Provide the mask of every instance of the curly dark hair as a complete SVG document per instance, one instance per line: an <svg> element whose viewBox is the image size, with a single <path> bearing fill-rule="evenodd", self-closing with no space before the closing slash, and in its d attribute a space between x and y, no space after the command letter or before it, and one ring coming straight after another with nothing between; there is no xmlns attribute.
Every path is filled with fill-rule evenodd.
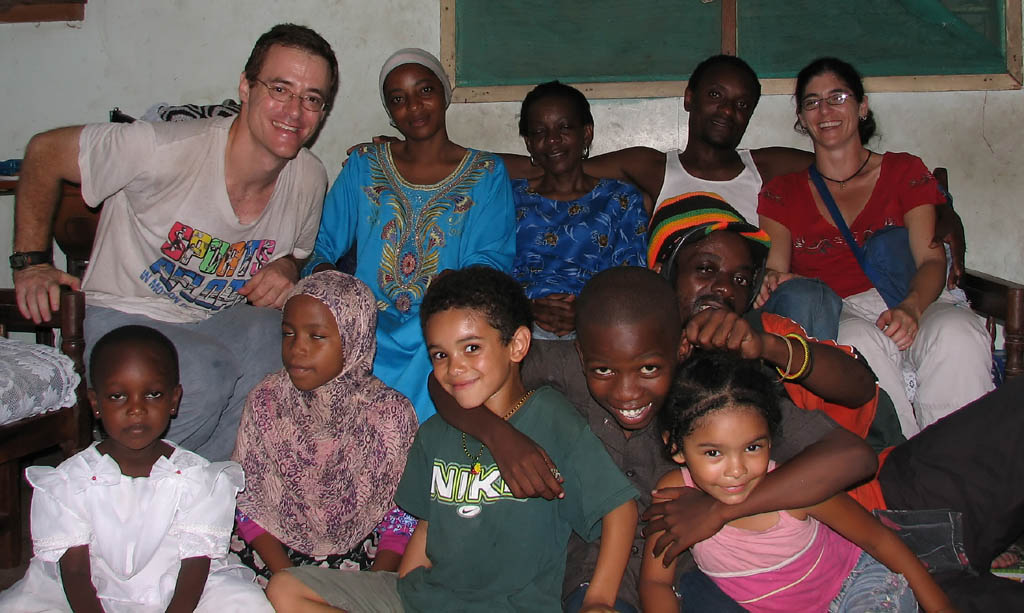
<svg viewBox="0 0 1024 613"><path fill-rule="evenodd" d="M270 48L275 45L298 49L313 55L321 57L328 63L330 78L328 89L324 94L328 108L332 106L338 89L339 75L338 61L332 48L328 42L311 28L289 23L276 25L257 40L246 63L244 72L249 83L254 83L259 78L265 58Z"/></svg>
<svg viewBox="0 0 1024 613"><path fill-rule="evenodd" d="M730 352L707 351L697 350L690 359L681 366L675 376L671 390L663 408L658 415L661 429L669 434L665 449L670 455L682 448L684 438L693 432L700 420L714 411L733 406L746 406L755 408L763 414L773 438L777 435L781 421L780 400L780 390L759 360L745 360Z"/></svg>
<svg viewBox="0 0 1024 613"><path fill-rule="evenodd" d="M523 101L521 108L518 127L520 136L525 137L528 133L528 118L530 107L539 100L547 98L562 98L568 101L575 109L578 118L584 126L594 126L594 120L590 108L589 102L582 92L572 86L564 84L556 80L538 85L527 94Z"/></svg>
<svg viewBox="0 0 1024 613"><path fill-rule="evenodd" d="M160 362L161 369L172 378L172 382L176 385L179 381L179 358L174 344L161 332L151 327L140 325L127 325L115 329L102 336L95 344L91 350L89 364L89 378L94 386L98 376L104 374L115 364L122 360L122 350L126 347L147 347L155 352Z"/></svg>
<svg viewBox="0 0 1024 613"><path fill-rule="evenodd" d="M834 57L821 57L814 60L800 71L797 76L795 95L798 115L801 108L800 104L809 81L815 77L830 72L847 85L858 103L864 101L865 91L861 74L849 63ZM861 143L866 144L875 134L877 130L877 125L873 112L869 109L865 119L859 122L858 129ZM794 127L799 133L806 133L801 128L798 117Z"/></svg>
<svg viewBox="0 0 1024 613"><path fill-rule="evenodd" d="M489 324L499 332L502 342L507 345L511 340L516 330L521 326L531 327L533 321L530 303L518 282L505 273L483 265L475 265L458 270L445 272L432 281L420 307L420 321L424 329L431 315L451 309L471 309L483 315Z"/></svg>
<svg viewBox="0 0 1024 613"><path fill-rule="evenodd" d="M709 69L718 65L726 65L737 70L749 78L752 84L754 93L754 105L756 105L761 95L762 88L757 74L747 62L738 57L724 54L719 54L707 58L698 64L693 71L690 76L687 83L687 89L696 90L699 84L700 80Z"/></svg>

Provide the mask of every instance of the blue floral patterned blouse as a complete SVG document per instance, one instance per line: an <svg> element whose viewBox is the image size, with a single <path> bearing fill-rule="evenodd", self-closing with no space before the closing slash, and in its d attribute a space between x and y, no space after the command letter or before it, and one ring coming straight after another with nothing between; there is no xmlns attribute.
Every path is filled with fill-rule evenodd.
<svg viewBox="0 0 1024 613"><path fill-rule="evenodd" d="M527 179L512 180L516 214L516 253L512 275L522 284L528 297L532 299L555 293L579 294L585 283L598 272L617 265L645 266L648 218L640 192L632 185L615 180L601 179L591 192L573 201L551 200L531 191Z"/></svg>
<svg viewBox="0 0 1024 613"><path fill-rule="evenodd" d="M491 153L469 149L460 165L447 177L434 185L412 185L400 175L391 156L389 144L363 145L353 152L326 197L319 231L313 254L303 271L305 277L320 263L334 263L355 244L357 258L355 276L368 285L377 299L378 313L374 375L406 396L413 404L421 423L436 411L425 386L432 368L421 330L418 310L430 281L442 271L480 264L508 272L514 251L513 201L508 176L501 159Z"/></svg>

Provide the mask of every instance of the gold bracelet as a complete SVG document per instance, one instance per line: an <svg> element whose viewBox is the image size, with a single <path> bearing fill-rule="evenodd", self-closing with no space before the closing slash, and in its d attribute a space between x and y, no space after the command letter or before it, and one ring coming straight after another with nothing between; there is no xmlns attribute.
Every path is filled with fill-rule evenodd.
<svg viewBox="0 0 1024 613"><path fill-rule="evenodd" d="M800 379L807 374L808 367L810 363L810 358L811 352L809 344L803 336L795 333L791 333L784 336L787 338L791 338L798 341L804 349L805 353L802 365L796 373L789 375L787 370L787 374L783 374L783 378L790 381Z"/></svg>
<svg viewBox="0 0 1024 613"><path fill-rule="evenodd" d="M785 342L788 350L788 357L785 371L778 367L776 369L780 375L779 382L790 377L789 372L792 365L793 349L791 341L785 336L773 334Z"/></svg>

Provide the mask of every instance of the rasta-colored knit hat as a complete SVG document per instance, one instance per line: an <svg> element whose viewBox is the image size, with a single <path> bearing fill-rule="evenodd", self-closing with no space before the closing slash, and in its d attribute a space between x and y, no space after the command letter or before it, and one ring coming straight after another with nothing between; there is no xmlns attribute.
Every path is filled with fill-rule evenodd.
<svg viewBox="0 0 1024 613"><path fill-rule="evenodd" d="M677 255L684 246L703 239L713 232L721 230L736 232L749 241L755 267L759 270L763 267L770 245L770 238L766 233L748 222L731 206L717 194L705 192L692 192L665 201L655 211L649 227L648 266L653 268L657 262L662 264L661 274L673 284Z"/></svg>

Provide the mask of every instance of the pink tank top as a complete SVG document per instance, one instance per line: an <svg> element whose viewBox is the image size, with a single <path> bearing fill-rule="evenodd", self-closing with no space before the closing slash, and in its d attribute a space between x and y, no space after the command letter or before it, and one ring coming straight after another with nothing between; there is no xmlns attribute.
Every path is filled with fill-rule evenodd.
<svg viewBox="0 0 1024 613"><path fill-rule="evenodd" d="M764 531L752 531L726 525L714 536L693 546L693 556L701 570L735 601L751 612L763 612L826 611L861 555L861 549L812 517L800 521L782 510L774 526ZM685 466L682 471L687 486L695 487Z"/></svg>

